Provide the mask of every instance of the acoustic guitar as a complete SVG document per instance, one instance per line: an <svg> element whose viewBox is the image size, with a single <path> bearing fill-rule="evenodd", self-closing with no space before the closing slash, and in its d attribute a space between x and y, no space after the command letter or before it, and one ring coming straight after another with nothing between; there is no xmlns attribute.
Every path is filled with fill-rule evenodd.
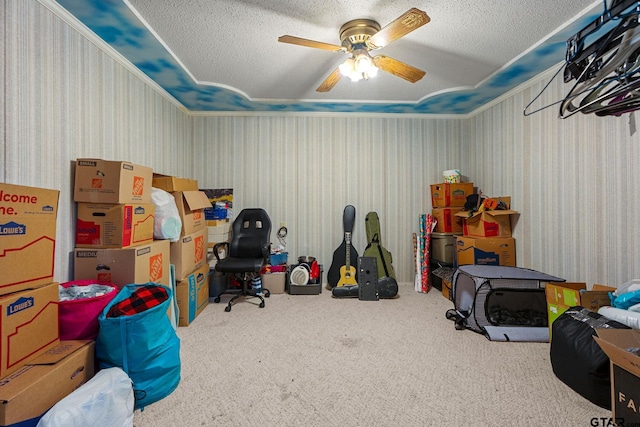
<svg viewBox="0 0 640 427"><path fill-rule="evenodd" d="M356 268L351 265L350 257L351 247L351 232L345 232L345 238L346 252L345 265L340 267L340 277L338 281L337 286L339 287L347 285L353 285L357 284L356 273Z"/></svg>
<svg viewBox="0 0 640 427"><path fill-rule="evenodd" d="M358 257L358 253L351 241L353 229L355 221L355 208L351 205L347 205L344 210L343 215L343 219L344 235L342 243L334 251L331 265L327 273L327 281L330 288L341 287L347 285L357 285L357 270L354 265L351 265L351 260L357 261Z"/></svg>

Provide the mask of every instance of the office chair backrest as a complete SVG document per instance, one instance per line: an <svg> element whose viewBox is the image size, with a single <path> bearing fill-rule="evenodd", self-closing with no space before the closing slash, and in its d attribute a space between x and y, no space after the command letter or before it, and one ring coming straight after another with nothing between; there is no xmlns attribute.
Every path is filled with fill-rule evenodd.
<svg viewBox="0 0 640 427"><path fill-rule="evenodd" d="M268 256L268 251L265 255L264 249L270 243L271 223L269 216L264 209L258 208L243 209L234 221L233 226L233 233L229 248L230 256L242 258L259 258Z"/></svg>

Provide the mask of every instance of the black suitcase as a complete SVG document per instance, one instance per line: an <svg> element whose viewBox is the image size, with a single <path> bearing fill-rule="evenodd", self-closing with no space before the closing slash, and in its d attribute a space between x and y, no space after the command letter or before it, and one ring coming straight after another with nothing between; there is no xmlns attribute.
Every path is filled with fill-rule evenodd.
<svg viewBox="0 0 640 427"><path fill-rule="evenodd" d="M593 338L598 328L630 329L625 325L582 307L577 306L570 308L558 317L552 324L552 335L550 354L551 362L554 374L569 387L593 403L603 408L611 410L611 390L609 358L598 345Z"/></svg>

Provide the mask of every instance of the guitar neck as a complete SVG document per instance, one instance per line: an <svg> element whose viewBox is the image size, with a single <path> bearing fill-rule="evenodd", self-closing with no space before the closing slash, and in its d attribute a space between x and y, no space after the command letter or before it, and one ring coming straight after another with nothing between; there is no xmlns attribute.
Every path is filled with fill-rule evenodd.
<svg viewBox="0 0 640 427"><path fill-rule="evenodd" d="M347 270L351 269L350 268L350 262L351 242L351 232L347 232L345 233L346 253L346 261L345 265Z"/></svg>

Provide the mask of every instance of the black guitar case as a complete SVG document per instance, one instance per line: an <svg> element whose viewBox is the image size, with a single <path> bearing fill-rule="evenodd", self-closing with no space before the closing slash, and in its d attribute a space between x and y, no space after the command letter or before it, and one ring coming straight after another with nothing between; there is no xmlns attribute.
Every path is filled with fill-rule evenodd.
<svg viewBox="0 0 640 427"><path fill-rule="evenodd" d="M377 285L379 298L392 298L396 296L398 291L398 287L392 263L392 255L387 249L382 246L380 239L381 234L379 218L377 212L369 212L365 218L365 225L368 244L362 256L376 258L378 280Z"/></svg>
<svg viewBox="0 0 640 427"><path fill-rule="evenodd" d="M347 235L351 235L354 227L356 210L354 206L348 205L344 208L343 217L344 236L342 242L334 251L331 265L327 273L327 281L330 288L335 288L340 280L340 268L346 265L347 251ZM351 266L355 267L359 256L358 253L353 244L349 244L350 264ZM357 279L357 270L356 272L356 281ZM355 296L357 297L357 292Z"/></svg>

